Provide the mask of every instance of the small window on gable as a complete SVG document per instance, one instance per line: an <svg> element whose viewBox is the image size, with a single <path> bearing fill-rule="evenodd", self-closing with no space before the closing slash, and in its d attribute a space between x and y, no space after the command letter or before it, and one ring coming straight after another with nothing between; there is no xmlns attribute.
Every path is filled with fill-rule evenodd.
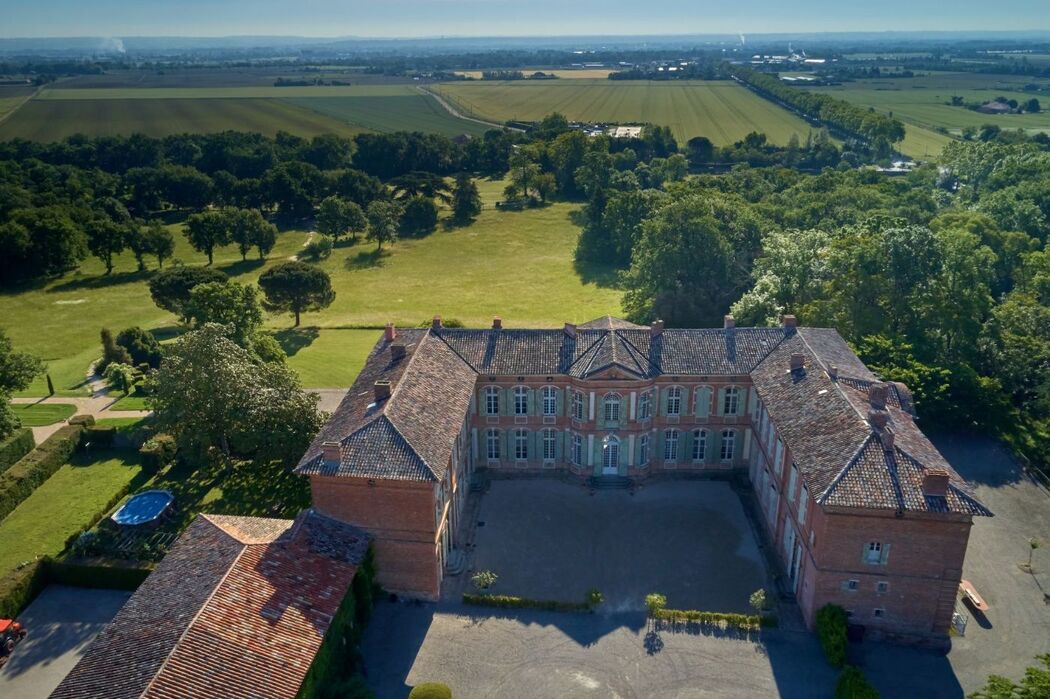
<svg viewBox="0 0 1050 699"><path fill-rule="evenodd" d="M879 594L888 592L889 588L889 583L886 581L879 581L876 585L876 590Z"/></svg>
<svg viewBox="0 0 1050 699"><path fill-rule="evenodd" d="M884 563L884 548L882 542L872 541L867 544L864 551L864 560L867 564L876 565Z"/></svg>
<svg viewBox="0 0 1050 699"><path fill-rule="evenodd" d="M856 591L859 586L859 580L851 579L844 581L843 585L843 589L849 591Z"/></svg>

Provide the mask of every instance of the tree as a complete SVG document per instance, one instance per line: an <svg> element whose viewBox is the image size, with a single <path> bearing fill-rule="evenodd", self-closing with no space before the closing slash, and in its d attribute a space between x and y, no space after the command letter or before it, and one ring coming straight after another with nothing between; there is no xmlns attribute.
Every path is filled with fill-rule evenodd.
<svg viewBox="0 0 1050 699"><path fill-rule="evenodd" d="M153 334L135 325L122 331L116 336L116 344L124 348L130 356L132 363L136 366L147 364L151 367L155 368L159 366L162 356L162 350L160 345Z"/></svg>
<svg viewBox="0 0 1050 699"><path fill-rule="evenodd" d="M204 283L220 283L228 281L227 275L218 270L200 267L177 267L157 273L150 281L149 285L151 297L157 306L174 314L183 322L189 322L187 310L192 289Z"/></svg>
<svg viewBox="0 0 1050 699"><path fill-rule="evenodd" d="M1037 113L1041 111L1041 107L1040 103L1038 99L1034 97L1025 102L1024 111L1030 113Z"/></svg>
<svg viewBox="0 0 1050 699"><path fill-rule="evenodd" d="M28 353L15 351L12 343L4 331L0 328L0 439L4 438L20 426L20 422L10 407L10 397L12 392L27 389L34 378L44 373L44 364L36 357Z"/></svg>
<svg viewBox="0 0 1050 699"><path fill-rule="evenodd" d="M148 404L155 411L158 429L173 435L186 448L202 451L213 446L225 454L237 453L289 460L299 458L322 423L315 395L304 392L296 374L281 363L263 362L229 337L227 327L209 323L180 337L173 345L159 370L149 379L150 393Z"/></svg>
<svg viewBox="0 0 1050 699"><path fill-rule="evenodd" d="M22 209L12 212L3 238L8 238L3 250L4 264L9 264L22 276L52 275L64 273L76 267L88 255L87 239L82 227L73 222L69 208L59 205L51 205L27 209Z"/></svg>
<svg viewBox="0 0 1050 699"><path fill-rule="evenodd" d="M102 347L102 356L95 367L95 374L103 374L110 364L125 364L130 365L133 361L128 351L114 340L112 333L109 329L104 327L100 331L100 339Z"/></svg>
<svg viewBox="0 0 1050 699"><path fill-rule="evenodd" d="M548 198L556 192L558 188L558 183L554 173L544 172L534 176L532 180L532 185L539 196L542 202L546 202Z"/></svg>
<svg viewBox="0 0 1050 699"><path fill-rule="evenodd" d="M350 233L352 239L356 239L357 232L366 229L367 223L363 210L356 202L346 200L336 196L330 196L323 200L318 208L317 219L317 227L318 231L336 241L344 234Z"/></svg>
<svg viewBox="0 0 1050 699"><path fill-rule="evenodd" d="M438 219L438 208L433 199L423 195L417 195L409 198L403 207L399 226L401 233L407 236L424 236L433 232L436 227Z"/></svg>
<svg viewBox="0 0 1050 699"><path fill-rule="evenodd" d="M511 183L515 185L521 196L527 199L530 195L529 191L532 185L532 180L540 171L539 167L534 161L536 155L533 148L525 146L519 146L510 157Z"/></svg>
<svg viewBox="0 0 1050 699"><path fill-rule="evenodd" d="M448 185L444 177L432 173L414 171L391 179L389 183L393 190L396 197L405 200L420 196L438 199L447 204L451 199Z"/></svg>
<svg viewBox="0 0 1050 699"><path fill-rule="evenodd" d="M367 210L368 230L368 239L376 241L378 246L378 250L382 250L383 243L396 241L398 233L400 214L400 207L392 202L377 200L370 203Z"/></svg>
<svg viewBox="0 0 1050 699"><path fill-rule="evenodd" d="M238 249L242 256L242 260L246 260L247 253L253 246L258 249L260 259L265 259L265 255L271 251L276 243L277 229L272 223L267 222L260 211L256 209L232 209L224 212L228 219L228 227L231 232L231 240L237 243Z"/></svg>
<svg viewBox="0 0 1050 699"><path fill-rule="evenodd" d="M335 293L331 287L330 277L323 270L305 263L292 261L275 265L260 276L258 283L264 294L264 304L268 310L276 312L288 312L294 314L296 328L300 323L300 313L307 311L320 310L329 306L335 300Z"/></svg>
<svg viewBox="0 0 1050 699"><path fill-rule="evenodd" d="M1019 684L1005 677L997 675L991 675L983 688L969 695L967 699L1044 699L1050 695L1050 654L1044 654L1035 657L1041 664L1026 668L1025 673Z"/></svg>
<svg viewBox="0 0 1050 699"><path fill-rule="evenodd" d="M187 218L185 229L185 235L194 249L207 255L209 265L213 264L213 255L215 247L229 244L231 235L229 215L220 211L207 211L192 215Z"/></svg>
<svg viewBox="0 0 1050 699"><path fill-rule="evenodd" d="M140 237L144 250L157 258L158 268L163 269L163 262L173 255L175 247L174 235L158 220L151 220L145 229L141 231Z"/></svg>
<svg viewBox="0 0 1050 699"><path fill-rule="evenodd" d="M107 218L95 218L87 224L88 247L92 254L102 261L105 267L107 275L111 273L114 265L113 258L127 248L128 240L128 231L126 227Z"/></svg>
<svg viewBox="0 0 1050 699"><path fill-rule="evenodd" d="M468 173L460 173L456 176L452 194L452 220L459 225L464 225L476 217L482 209L482 204L477 185Z"/></svg>
<svg viewBox="0 0 1050 699"><path fill-rule="evenodd" d="M191 290L189 302L186 308L187 315L198 327L208 323L216 323L225 325L231 328L229 336L242 347L249 348L253 337L263 322L263 314L256 287L231 281L206 283L196 286Z"/></svg>

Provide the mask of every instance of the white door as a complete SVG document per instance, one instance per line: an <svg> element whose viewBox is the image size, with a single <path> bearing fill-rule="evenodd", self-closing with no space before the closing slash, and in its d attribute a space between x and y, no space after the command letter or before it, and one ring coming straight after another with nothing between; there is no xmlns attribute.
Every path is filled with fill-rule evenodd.
<svg viewBox="0 0 1050 699"><path fill-rule="evenodd" d="M603 448L602 475L617 475L619 471L619 441L614 437L607 437L603 443Z"/></svg>

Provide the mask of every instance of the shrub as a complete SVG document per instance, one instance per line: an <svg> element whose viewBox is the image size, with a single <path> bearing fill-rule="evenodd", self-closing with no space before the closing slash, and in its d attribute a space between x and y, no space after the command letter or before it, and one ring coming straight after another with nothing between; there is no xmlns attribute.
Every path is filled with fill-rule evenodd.
<svg viewBox="0 0 1050 699"><path fill-rule="evenodd" d="M409 699L452 699L452 693L450 688L446 685L439 683L424 683L414 686L409 695Z"/></svg>
<svg viewBox="0 0 1050 699"><path fill-rule="evenodd" d="M761 612L767 608L767 594L765 590L760 588L751 594L749 601L750 606L757 612Z"/></svg>
<svg viewBox="0 0 1050 699"><path fill-rule="evenodd" d="M695 610L683 610L659 608L654 612L649 612L653 618L673 624L688 623L704 626L716 626L724 628L735 628L747 631L756 630L763 627L775 627L778 622L777 617L770 615L761 616L732 613L710 612Z"/></svg>
<svg viewBox="0 0 1050 699"><path fill-rule="evenodd" d="M818 610L816 617L816 631L827 660L834 667L839 668L845 665L847 641L847 618L844 609L836 605L828 604Z"/></svg>
<svg viewBox="0 0 1050 699"><path fill-rule="evenodd" d="M35 445L32 429L23 428L16 431L4 439L0 440L0 475L33 449Z"/></svg>
<svg viewBox="0 0 1050 699"><path fill-rule="evenodd" d="M318 261L329 258L334 248L334 243L333 239L327 236L319 236L304 246L299 256L302 259L314 261Z"/></svg>
<svg viewBox="0 0 1050 699"><path fill-rule="evenodd" d="M160 345L152 333L135 326L121 331L116 338L116 343L127 351L135 365L146 365L150 368L158 368L162 357L162 351Z"/></svg>
<svg viewBox="0 0 1050 699"><path fill-rule="evenodd" d="M100 332L100 336L102 347L102 357L96 366L96 373L103 373L111 363L129 364L133 363L131 356L125 348L116 343L109 328L102 328Z"/></svg>
<svg viewBox="0 0 1050 699"><path fill-rule="evenodd" d="M137 375L136 368L128 364L113 362L106 367L103 376L108 385L113 389L121 391L126 395L132 392Z"/></svg>
<svg viewBox="0 0 1050 699"><path fill-rule="evenodd" d="M112 446L116 433L116 427L109 425L91 425L86 428L81 436L81 445L99 448L107 448Z"/></svg>
<svg viewBox="0 0 1050 699"><path fill-rule="evenodd" d="M591 605L587 602L572 602L552 600L539 600L507 595L497 595L464 593L462 598L463 604L492 607L506 609L537 609L547 611L572 612L591 612Z"/></svg>
<svg viewBox="0 0 1050 699"><path fill-rule="evenodd" d="M835 699L878 699L879 695L876 689L871 684L860 669L852 665L845 667L840 674L836 685L835 694Z"/></svg>
<svg viewBox="0 0 1050 699"><path fill-rule="evenodd" d="M83 414L81 415L75 415L68 420L68 425L76 425L87 426L94 425L95 421L92 415Z"/></svg>
<svg viewBox="0 0 1050 699"><path fill-rule="evenodd" d="M79 424L70 424L61 428L31 452L10 467L7 471L0 475L0 519L4 518L66 462L76 450L85 427Z"/></svg>
<svg viewBox="0 0 1050 699"><path fill-rule="evenodd" d="M595 606L604 602L605 600L604 596L597 588L591 588L586 592L585 599L590 606Z"/></svg>
<svg viewBox="0 0 1050 699"><path fill-rule="evenodd" d="M145 442L139 450L142 460L143 469L149 472L154 473L168 464L174 459L177 449L175 438L169 434L159 433Z"/></svg>
<svg viewBox="0 0 1050 699"><path fill-rule="evenodd" d="M479 592L490 588L498 580L498 575L491 571L487 570L482 570L475 573L471 576L471 583Z"/></svg>
<svg viewBox="0 0 1050 699"><path fill-rule="evenodd" d="M658 613L666 607L667 601L666 596L658 593L651 593L646 595L645 602L646 607L650 616L655 617Z"/></svg>

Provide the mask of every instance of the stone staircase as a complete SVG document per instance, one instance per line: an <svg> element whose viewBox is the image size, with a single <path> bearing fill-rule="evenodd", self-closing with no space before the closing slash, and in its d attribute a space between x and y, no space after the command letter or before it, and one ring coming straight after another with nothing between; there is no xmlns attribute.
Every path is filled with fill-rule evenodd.
<svg viewBox="0 0 1050 699"><path fill-rule="evenodd" d="M610 490L634 490L634 483L633 479L621 476L596 476L588 478L588 485L591 491Z"/></svg>

